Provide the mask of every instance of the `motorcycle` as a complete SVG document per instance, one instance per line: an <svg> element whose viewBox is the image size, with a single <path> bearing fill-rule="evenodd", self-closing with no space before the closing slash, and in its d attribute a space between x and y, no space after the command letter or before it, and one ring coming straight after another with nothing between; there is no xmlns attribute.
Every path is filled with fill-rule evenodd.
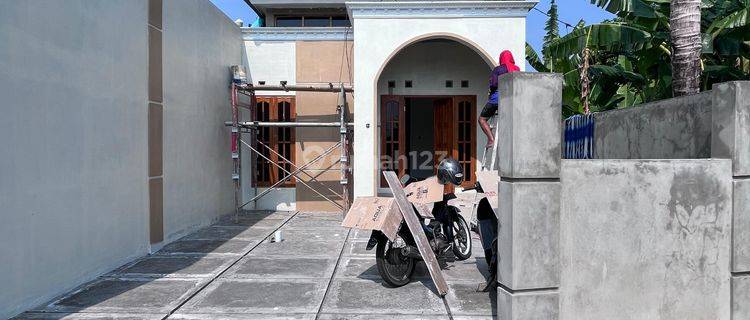
<svg viewBox="0 0 750 320"><path fill-rule="evenodd" d="M482 292L486 292L497 287L497 269L498 257L497 253L498 233L498 219L494 211L487 198L483 197L477 205L476 212L477 222L482 245L485 254L485 258L490 276L486 283L478 288L477 291ZM481 184L478 180L473 187L464 189L464 191L474 190L478 193L486 193L482 188Z"/></svg>
<svg viewBox="0 0 750 320"><path fill-rule="evenodd" d="M426 223L427 219L419 214L417 207L413 205L414 210L427 237L431 248L438 259L444 261L451 258L451 254L459 261L468 259L472 253L471 231L469 225L461 215L456 207L448 205L447 201L456 197L452 193L444 195L443 200L435 203L433 214L435 218ZM391 241L380 231L374 230L368 242L366 249L371 250L376 247L376 264L379 274L386 283L394 288L406 285L411 281L417 262L423 260L412 235L406 222L402 221L395 240ZM418 181L408 175L401 177L401 183L405 188L408 184Z"/></svg>

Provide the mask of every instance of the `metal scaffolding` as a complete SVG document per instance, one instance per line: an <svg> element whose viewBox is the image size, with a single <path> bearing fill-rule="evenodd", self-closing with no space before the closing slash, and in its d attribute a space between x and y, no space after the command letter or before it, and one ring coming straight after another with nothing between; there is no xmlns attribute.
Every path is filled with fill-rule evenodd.
<svg viewBox="0 0 750 320"><path fill-rule="evenodd" d="M351 173L350 166L353 123L348 122L348 106L345 93L353 92L353 87L340 84L336 86L332 84L316 86L309 86L287 85L283 82L279 85L257 85L232 83L231 90L232 121L224 122L226 126L231 127L231 136L233 167L232 177L235 189L235 219L237 220L241 209L250 203L254 203L271 192L290 179L294 178L319 196L341 209L343 215L349 207L350 179ZM266 122L254 121L256 104L255 91L297 91L338 93L337 111L339 122ZM286 158L267 145L257 139L258 132L260 127L310 127L335 128L339 129L340 140L317 157L300 166L296 165L292 160ZM241 204L242 195L241 191L242 151L243 146L251 151L251 172L255 172L256 157L261 157L284 172L285 176L259 194L258 187L254 184L255 194L253 198ZM340 194L321 183L316 178L304 170L331 153L338 148L340 152L340 182L342 189ZM328 197L309 183L317 182L329 192L339 197L342 201L343 205ZM291 172L279 164L271 160L260 151L266 149L292 168ZM250 121L240 121L241 116L240 109L248 109L250 116ZM249 104L241 101L240 96L244 96L250 100ZM243 134L250 134L249 142L243 139ZM303 179L309 177L309 182Z"/></svg>

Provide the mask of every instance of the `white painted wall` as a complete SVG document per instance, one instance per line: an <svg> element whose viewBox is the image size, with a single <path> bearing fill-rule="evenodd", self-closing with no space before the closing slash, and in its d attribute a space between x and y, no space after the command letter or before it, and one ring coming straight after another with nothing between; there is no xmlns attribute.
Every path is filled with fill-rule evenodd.
<svg viewBox="0 0 750 320"><path fill-rule="evenodd" d="M21 1L0 1L0 160L0 295L0 319L5 319L48 300L76 286L147 252L148 246L147 145L147 21L147 0L114 0L93 2L84 0L25 0Z"/></svg>
<svg viewBox="0 0 750 320"><path fill-rule="evenodd" d="M282 81L287 81L288 84L296 84L296 46L294 41L260 41L244 40L244 63L247 67L247 72L248 80L256 84L260 81L264 81L268 84L277 85ZM257 91L256 95L265 95L282 96L287 95L294 96L295 92L271 92Z"/></svg>
<svg viewBox="0 0 750 320"><path fill-rule="evenodd" d="M163 68L164 100L164 210L165 241L169 242L197 228L208 224L220 216L234 211L234 188L231 178L232 168L230 140L230 131L223 122L231 120L230 93L229 88L231 81L229 66L242 63L242 42L240 29L214 5L204 0L183 0L179 1L164 1Z"/></svg>
<svg viewBox="0 0 750 320"><path fill-rule="evenodd" d="M262 41L244 40L243 58L247 71L248 80L256 84L260 81L264 81L268 84L276 85L285 80L289 84L296 84L296 46L295 41ZM296 188L281 188L270 192L255 204L251 203L247 205L245 209L282 210L296 210ZM243 202L249 201L257 194L263 192L266 188L255 189L252 185L254 174L251 170L252 153L246 146L242 145L243 150L242 165L242 188ZM275 92L257 91L256 95L285 96L294 96L297 92ZM242 111L243 120L250 120L250 116L247 111ZM249 135L242 136L249 139Z"/></svg>
<svg viewBox="0 0 750 320"><path fill-rule="evenodd" d="M355 31L354 62L354 82L356 87L354 141L377 141L377 103L378 99L377 82L381 71L390 59L403 47L424 38L439 37L458 39L479 53L488 61L495 63L496 57L504 50L509 50L517 57L524 57L525 39L525 17L452 17L448 19L434 16L402 18L387 18L365 15L358 17L355 9L353 22ZM377 143L354 143L354 149L354 196L369 196L376 195L376 186L378 174L377 161ZM431 55L423 57L425 61L432 59ZM520 68L524 69L524 63L519 63Z"/></svg>
<svg viewBox="0 0 750 320"><path fill-rule="evenodd" d="M494 66L490 66L483 58L472 49L461 43L450 40L432 40L413 44L404 48L387 63L378 81L378 98L376 102L380 108L380 96L385 94L404 95L471 95L477 97L477 118L487 101L488 83L489 76ZM477 125L476 138L476 156L478 165L487 140ZM461 80L469 80L469 88L460 88ZM413 88L405 88L404 84L405 80L412 80ZM445 80L453 80L453 88L445 88ZM388 90L388 81L396 81L396 88ZM380 112L376 112L376 116L379 122ZM380 155L380 143L376 143Z"/></svg>

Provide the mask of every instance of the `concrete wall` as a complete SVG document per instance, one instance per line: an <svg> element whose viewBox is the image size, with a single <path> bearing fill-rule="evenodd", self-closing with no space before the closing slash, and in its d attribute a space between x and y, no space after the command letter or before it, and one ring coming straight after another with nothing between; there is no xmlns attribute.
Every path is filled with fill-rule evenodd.
<svg viewBox="0 0 750 320"><path fill-rule="evenodd" d="M234 206L229 132L223 122L231 119L229 84L231 80L229 66L242 63L241 30L209 1L199 0L182 1L164 1L163 71L164 79L164 207L165 240L169 241L193 229L207 224L220 215L232 212Z"/></svg>
<svg viewBox="0 0 750 320"><path fill-rule="evenodd" d="M148 248L147 141L147 0L118 0L94 2L81 0L0 1L0 150L0 261L0 318L6 318L47 300L147 252Z"/></svg>
<svg viewBox="0 0 750 320"><path fill-rule="evenodd" d="M464 5L436 1L416 4L392 2L352 2L348 3L355 31L354 64L354 81L357 87L355 107L357 111L354 129L354 169L354 196L376 196L379 177L377 143L358 143L378 140L377 115L378 98L377 82L383 69L388 63L402 48L425 39L438 38L445 38L462 42L479 54L487 63L494 64L497 57L502 50L511 50L519 61L524 55L526 22L525 17L533 3L520 4L503 1L485 1L481 6L475 3Z"/></svg>
<svg viewBox="0 0 750 320"><path fill-rule="evenodd" d="M750 82L731 82L714 85L712 102L712 157L731 159L732 165L732 176L734 191L734 197L732 241L732 260L731 269L733 277L732 282L733 319L750 319L750 307L747 302L750 295L750 155L750 99Z"/></svg>
<svg viewBox="0 0 750 320"><path fill-rule="evenodd" d="M163 1L163 34L161 38L149 39L147 24L149 1L139 0L95 2L87 1L34 1L0 1L0 94L3 106L0 110L0 142L6 152L0 159L0 261L0 284L0 318L8 317L45 301L149 251L149 160L149 139L159 138L163 147L152 150L162 152L164 180L163 205L165 243L232 210L231 162L228 131L223 124L230 116L228 85L230 81L228 66L242 63L241 36L239 28L208 1ZM153 90L161 96L163 91L163 120L149 124L149 65L160 68L164 80L150 84L164 87ZM162 54L149 57L149 43L156 45L160 39ZM149 130L157 130L161 135L149 136Z"/></svg>
<svg viewBox="0 0 750 320"><path fill-rule="evenodd" d="M684 159L707 158L711 157L711 91L696 95L665 100L644 104L637 107L599 113L595 113L595 158L600 159Z"/></svg>
<svg viewBox="0 0 750 320"><path fill-rule="evenodd" d="M498 157L500 181L498 191L498 276L498 318L511 320L532 319L558 319L558 306L560 278L559 271L559 242L561 190L560 174L561 126L559 119L562 97L562 76L554 74L530 73L512 73L499 77L500 106L497 123L499 138Z"/></svg>
<svg viewBox="0 0 750 320"><path fill-rule="evenodd" d="M732 203L731 162L724 160L564 160L561 171L562 197L560 240L561 252L560 319L730 319L730 259Z"/></svg>

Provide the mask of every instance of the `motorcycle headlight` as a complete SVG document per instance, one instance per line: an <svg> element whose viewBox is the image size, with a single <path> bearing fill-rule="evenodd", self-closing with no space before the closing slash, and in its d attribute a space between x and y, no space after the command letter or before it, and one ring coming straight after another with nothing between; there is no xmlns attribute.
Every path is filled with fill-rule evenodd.
<svg viewBox="0 0 750 320"><path fill-rule="evenodd" d="M406 247L406 243L405 242L401 237L397 237L393 243L392 247L397 248L402 248Z"/></svg>

